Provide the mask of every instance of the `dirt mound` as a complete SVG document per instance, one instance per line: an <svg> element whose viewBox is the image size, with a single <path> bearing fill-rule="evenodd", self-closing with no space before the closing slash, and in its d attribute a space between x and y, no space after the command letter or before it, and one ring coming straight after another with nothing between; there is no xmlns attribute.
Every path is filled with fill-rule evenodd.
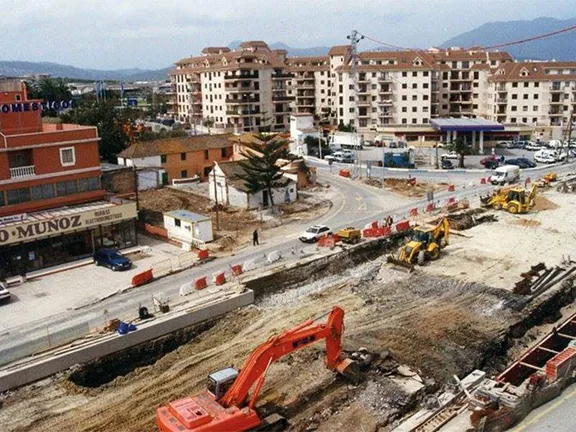
<svg viewBox="0 0 576 432"><path fill-rule="evenodd" d="M447 189L447 183L440 183L436 184L418 181L414 178L407 179L393 178L385 178L383 183L382 179L370 178L364 178L360 180L364 184L375 187L386 189L404 196L413 197L423 197L429 192L435 192Z"/></svg>
<svg viewBox="0 0 576 432"><path fill-rule="evenodd" d="M540 226L541 222L537 220L531 219L518 219L511 222L510 223L512 224L521 226L526 227L533 227Z"/></svg>
<svg viewBox="0 0 576 432"><path fill-rule="evenodd" d="M552 210L557 209L559 206L555 203L551 201L547 198L541 195L537 195L535 199L535 205L533 209L537 211Z"/></svg>

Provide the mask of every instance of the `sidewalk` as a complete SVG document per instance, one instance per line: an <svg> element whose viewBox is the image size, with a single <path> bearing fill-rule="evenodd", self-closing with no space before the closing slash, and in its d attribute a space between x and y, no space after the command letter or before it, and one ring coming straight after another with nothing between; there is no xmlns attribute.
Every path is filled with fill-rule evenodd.
<svg viewBox="0 0 576 432"><path fill-rule="evenodd" d="M121 272L116 272L104 267L98 267L89 259L47 269L29 274L29 280L22 284L12 282L9 288L12 295L11 301L1 306L0 323L0 332L4 331L21 323L42 319L66 310L71 310L116 293L120 289L128 287L135 274L148 269L158 262L170 260L173 265L178 264L178 256L184 252L178 247L141 235L139 238L140 246L129 250L125 253L133 262L132 269ZM145 252L140 252L144 245Z"/></svg>

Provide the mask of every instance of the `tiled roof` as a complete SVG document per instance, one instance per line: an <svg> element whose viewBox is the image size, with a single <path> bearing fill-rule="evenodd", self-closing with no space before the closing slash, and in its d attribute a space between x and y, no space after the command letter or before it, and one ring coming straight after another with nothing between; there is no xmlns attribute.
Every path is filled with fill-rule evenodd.
<svg viewBox="0 0 576 432"><path fill-rule="evenodd" d="M545 73L553 69L565 69L576 70L576 62L523 62L511 63L513 62L504 64L497 68L493 69L493 72L488 80L493 82L514 81L569 81L576 80L576 73L564 74L553 73Z"/></svg>
<svg viewBox="0 0 576 432"><path fill-rule="evenodd" d="M340 46L333 46L330 50L328 54L330 56L345 56L348 52L351 46L347 45L342 45Z"/></svg>
<svg viewBox="0 0 576 432"><path fill-rule="evenodd" d="M409 51L377 51L363 52L359 54L359 58L360 62L368 62L372 60L376 62L380 62L383 64L358 64L358 72L393 70L434 70L441 69L433 61L429 54L422 51L411 50ZM348 71L352 68L349 63L338 68L338 71ZM420 60L420 66L416 65L417 60Z"/></svg>
<svg viewBox="0 0 576 432"><path fill-rule="evenodd" d="M496 51L494 52L482 50L475 47L477 49L447 49L431 50L427 53L432 56L436 60L476 60L474 59L484 60L488 59L491 60L512 61L513 59L509 53L500 51Z"/></svg>
<svg viewBox="0 0 576 432"><path fill-rule="evenodd" d="M129 159L156 156L167 154L184 153L200 151L204 150L230 147L232 144L228 141L232 134L224 134L222 135L209 135L195 136L180 138L172 138L150 141L149 142L143 141L135 143L120 153L118 156Z"/></svg>

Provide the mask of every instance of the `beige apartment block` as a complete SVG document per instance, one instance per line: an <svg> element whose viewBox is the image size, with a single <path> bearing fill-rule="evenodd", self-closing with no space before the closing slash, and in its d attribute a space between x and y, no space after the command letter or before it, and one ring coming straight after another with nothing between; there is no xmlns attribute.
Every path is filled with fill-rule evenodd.
<svg viewBox="0 0 576 432"><path fill-rule="evenodd" d="M243 42L236 51L225 47L211 47L203 49L201 55L179 60L170 74L174 90L171 111L175 118L204 133L263 131L288 131L290 114L312 114L316 122L335 124L341 123L357 125L360 132L389 130L394 127L427 127L431 118L444 117L465 118L481 117L507 124L544 128L565 126L576 106L576 62L517 62L506 52L488 52L479 48L464 49L460 48L394 51L365 51L358 54L355 81L352 72L352 60L349 45L334 46L326 56L304 57L287 57L287 51L272 49L263 41Z"/></svg>

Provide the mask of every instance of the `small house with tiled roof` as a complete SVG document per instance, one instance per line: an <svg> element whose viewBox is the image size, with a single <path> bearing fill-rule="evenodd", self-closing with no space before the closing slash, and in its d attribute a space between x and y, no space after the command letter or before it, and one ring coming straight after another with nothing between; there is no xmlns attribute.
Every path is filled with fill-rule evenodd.
<svg viewBox="0 0 576 432"><path fill-rule="evenodd" d="M246 184L245 180L238 178L238 175L242 175L246 172L239 161L232 161L230 162L216 162L214 168L214 173L209 176L210 187L209 188L211 201L224 205L236 207L244 209L260 209L269 207L271 202L268 190L261 190L253 193ZM272 190L274 204L281 204L294 202L297 198L297 182L285 175L284 174L281 186Z"/></svg>

